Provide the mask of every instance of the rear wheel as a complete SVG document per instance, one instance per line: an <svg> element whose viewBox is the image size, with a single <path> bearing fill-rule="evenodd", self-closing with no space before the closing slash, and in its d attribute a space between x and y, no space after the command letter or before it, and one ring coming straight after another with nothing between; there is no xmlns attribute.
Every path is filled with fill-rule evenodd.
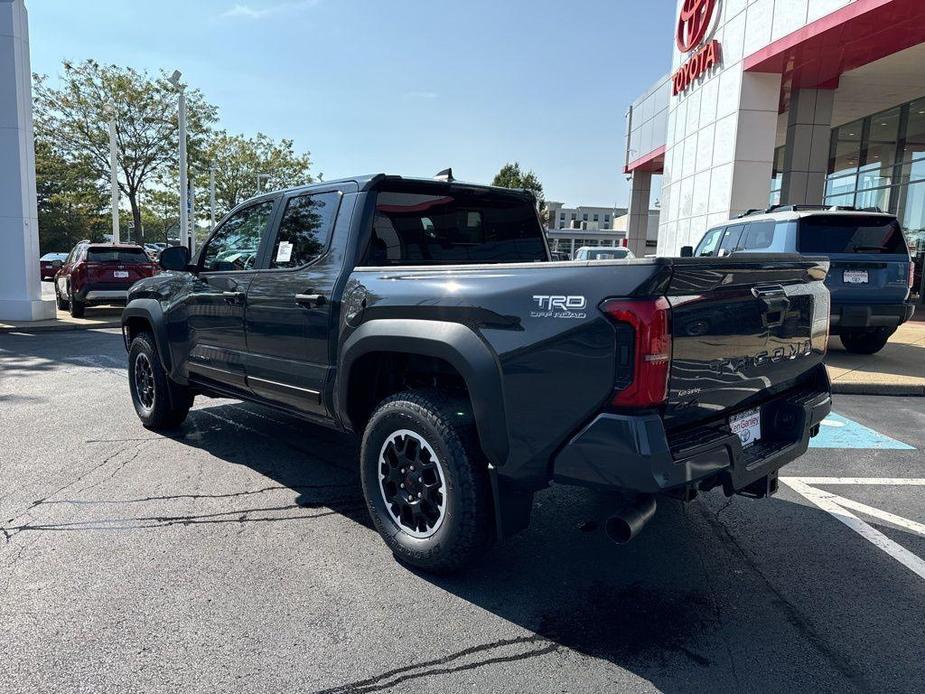
<svg viewBox="0 0 925 694"><path fill-rule="evenodd" d="M84 317L86 304L74 298L73 292L69 289L69 293L68 302L70 315L75 318L80 318Z"/></svg>
<svg viewBox="0 0 925 694"><path fill-rule="evenodd" d="M887 343L889 338L895 331L895 329L885 328L875 328L871 329L844 332L840 335L840 339L845 349L850 352L860 354L873 354L880 351Z"/></svg>
<svg viewBox="0 0 925 694"><path fill-rule="evenodd" d="M445 573L460 569L474 560L491 545L493 523L487 461L479 448L468 406L446 393L435 391L407 391L387 398L375 410L364 433L361 457L363 490L369 512L377 530L399 560L431 572Z"/></svg>
<svg viewBox="0 0 925 694"><path fill-rule="evenodd" d="M176 428L184 421L193 402L193 398L188 389L171 381L162 366L152 337L147 333L141 333L132 340L129 352L129 381L131 397L137 414L145 427L156 430Z"/></svg>

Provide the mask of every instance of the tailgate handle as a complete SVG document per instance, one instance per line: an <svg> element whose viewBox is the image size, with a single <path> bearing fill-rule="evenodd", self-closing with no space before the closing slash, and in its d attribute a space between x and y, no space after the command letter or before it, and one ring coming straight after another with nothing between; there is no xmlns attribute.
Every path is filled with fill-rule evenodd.
<svg viewBox="0 0 925 694"><path fill-rule="evenodd" d="M784 288L780 285L772 285L768 286L763 286L753 287L751 291L754 297L759 300L764 307L763 320L768 327L774 327L782 325L786 314L789 310L791 304L790 300L786 295Z"/></svg>

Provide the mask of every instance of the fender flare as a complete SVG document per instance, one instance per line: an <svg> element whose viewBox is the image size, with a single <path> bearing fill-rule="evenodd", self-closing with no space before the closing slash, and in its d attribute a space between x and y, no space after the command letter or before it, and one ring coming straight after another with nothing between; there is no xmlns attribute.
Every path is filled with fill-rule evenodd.
<svg viewBox="0 0 925 694"><path fill-rule="evenodd" d="M160 361L165 371L172 376L172 362L165 318L160 304L156 299L146 298L138 298L130 301L123 310L121 322L124 342L127 350L130 346L127 334L126 326L133 319L143 319L150 325L155 341Z"/></svg>
<svg viewBox="0 0 925 694"><path fill-rule="evenodd" d="M460 323L411 319L376 319L364 323L347 338L341 350L335 399L335 408L343 422L350 422L346 407L349 400L349 377L352 367L360 357L373 352L395 352L439 358L453 366L463 377L468 390L481 447L493 466L502 466L507 459L509 447L500 370L493 354L488 347L471 329Z"/></svg>

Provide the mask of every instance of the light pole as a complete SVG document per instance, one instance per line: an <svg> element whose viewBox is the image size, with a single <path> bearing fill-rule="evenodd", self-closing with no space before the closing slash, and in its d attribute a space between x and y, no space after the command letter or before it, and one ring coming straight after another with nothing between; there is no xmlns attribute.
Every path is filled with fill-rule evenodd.
<svg viewBox="0 0 925 694"><path fill-rule="evenodd" d="M118 184L118 154L115 110L114 105L110 104L105 109L106 115L110 117L108 125L109 131L110 159L111 206L112 208L112 243L120 243L120 231L119 208L120 195Z"/></svg>
<svg viewBox="0 0 925 694"><path fill-rule="evenodd" d="M186 118L186 104L185 85L179 83L182 73L176 69L168 80L179 92L178 112L179 140L179 172L180 204L180 228L179 232L181 244L190 249L188 202L188 176Z"/></svg>
<svg viewBox="0 0 925 694"><path fill-rule="evenodd" d="M269 180L271 174L257 174L256 178L257 182L257 187L256 194L260 194L262 190L261 181L264 180Z"/></svg>
<svg viewBox="0 0 925 694"><path fill-rule="evenodd" d="M215 228L215 208L216 204L215 195L215 167L210 165L209 174L210 217L210 231Z"/></svg>

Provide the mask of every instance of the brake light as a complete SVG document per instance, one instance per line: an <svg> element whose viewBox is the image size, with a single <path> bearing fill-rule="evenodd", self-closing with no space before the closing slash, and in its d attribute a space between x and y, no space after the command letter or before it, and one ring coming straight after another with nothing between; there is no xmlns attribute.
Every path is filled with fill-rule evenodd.
<svg viewBox="0 0 925 694"><path fill-rule="evenodd" d="M616 392L611 402L614 407L652 407L664 404L668 396L668 383L671 358L671 335L670 304L663 296L653 299L628 300L618 299L605 301L599 308L613 320L628 325L634 330L632 362L632 379L629 384Z"/></svg>
<svg viewBox="0 0 925 694"><path fill-rule="evenodd" d="M915 286L915 263L914 259L910 257L909 268L909 272L908 283L911 291L915 291L917 289Z"/></svg>

